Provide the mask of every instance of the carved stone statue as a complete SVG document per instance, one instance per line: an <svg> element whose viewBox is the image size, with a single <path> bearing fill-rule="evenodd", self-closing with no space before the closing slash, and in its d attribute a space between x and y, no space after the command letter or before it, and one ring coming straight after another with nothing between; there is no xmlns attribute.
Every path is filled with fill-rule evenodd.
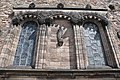
<svg viewBox="0 0 120 80"><path fill-rule="evenodd" d="M66 27L66 29L63 27L59 27L58 31L57 32L57 44L58 46L62 46L63 44L63 36L65 33L67 29Z"/></svg>

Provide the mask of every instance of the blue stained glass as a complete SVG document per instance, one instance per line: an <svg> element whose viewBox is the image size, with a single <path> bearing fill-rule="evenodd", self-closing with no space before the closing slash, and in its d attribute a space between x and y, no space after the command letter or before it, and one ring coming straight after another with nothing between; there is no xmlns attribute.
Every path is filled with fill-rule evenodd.
<svg viewBox="0 0 120 80"><path fill-rule="evenodd" d="M88 60L89 65L94 66L101 66L105 65L105 63L103 54L104 52L103 51L100 35L98 30L98 26L93 23L85 23L84 26L84 33L86 48L87 48Z"/></svg>
<svg viewBox="0 0 120 80"><path fill-rule="evenodd" d="M29 21L25 23L22 25L22 28L19 40L16 52L14 60L14 63L12 64L20 66L22 65L23 66L30 66L32 61L32 55L34 52L36 38L37 32L37 26L38 26L36 22L32 21Z"/></svg>

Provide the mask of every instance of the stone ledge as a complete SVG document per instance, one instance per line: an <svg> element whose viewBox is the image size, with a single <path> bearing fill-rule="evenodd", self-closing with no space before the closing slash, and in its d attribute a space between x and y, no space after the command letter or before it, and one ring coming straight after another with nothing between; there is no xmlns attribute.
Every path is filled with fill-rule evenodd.
<svg viewBox="0 0 120 80"><path fill-rule="evenodd" d="M58 69L60 70L56 69L7 69L1 68L0 71L0 76L4 77L9 76L7 77L14 76L36 76L41 77L41 76L46 78L50 77L49 78L55 77L56 78L64 78L62 77L66 78L68 77L72 78L75 78L79 76L80 77L95 78L102 78L100 77L109 78L120 78L120 69L88 69L84 70L70 69Z"/></svg>
<svg viewBox="0 0 120 80"><path fill-rule="evenodd" d="M34 8L22 7L13 7L14 10L27 10L25 9L29 10L40 9L51 10L49 9L54 10L79 10L92 11L108 11L108 9L92 9L80 8L76 8L78 7L74 8L76 7L66 8L59 8L61 9L54 7L38 7Z"/></svg>

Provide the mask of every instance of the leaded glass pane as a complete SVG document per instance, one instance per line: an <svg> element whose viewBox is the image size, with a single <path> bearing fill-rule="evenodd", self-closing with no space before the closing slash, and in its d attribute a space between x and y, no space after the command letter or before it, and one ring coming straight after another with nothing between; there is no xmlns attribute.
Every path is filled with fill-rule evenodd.
<svg viewBox="0 0 120 80"><path fill-rule="evenodd" d="M87 54L89 66L101 66L105 65L105 64L104 55L103 57L104 52L102 46L100 34L98 28L98 26L93 23L85 23L84 26L84 33L85 43L87 51Z"/></svg>
<svg viewBox="0 0 120 80"><path fill-rule="evenodd" d="M14 61L14 65L19 65L20 66L21 65L26 66L30 66L31 64L32 59L32 55L34 52L35 43L36 39L37 27L37 23L32 21L28 21L30 22L27 22L23 24L20 36L19 41L17 48L15 57Z"/></svg>

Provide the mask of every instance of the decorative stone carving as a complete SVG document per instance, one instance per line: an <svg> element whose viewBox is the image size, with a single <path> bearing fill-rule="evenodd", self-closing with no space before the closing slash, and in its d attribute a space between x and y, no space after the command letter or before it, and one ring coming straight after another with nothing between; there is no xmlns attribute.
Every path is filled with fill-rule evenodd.
<svg viewBox="0 0 120 80"><path fill-rule="evenodd" d="M91 9L93 7L89 4L87 4L85 8L87 9Z"/></svg>
<svg viewBox="0 0 120 80"><path fill-rule="evenodd" d="M62 46L63 44L63 36L67 29L66 29L63 27L59 27L58 31L57 32L57 43L58 41L57 45L59 46Z"/></svg>
<svg viewBox="0 0 120 80"><path fill-rule="evenodd" d="M51 22L52 24L52 19L50 18L46 18L45 20L45 24L49 26L50 26Z"/></svg>
<svg viewBox="0 0 120 80"><path fill-rule="evenodd" d="M13 11L10 15L9 13L9 18L12 18L14 16L14 12Z"/></svg>
<svg viewBox="0 0 120 80"><path fill-rule="evenodd" d="M15 17L12 19L12 24L18 26L20 21L19 18Z"/></svg>
<svg viewBox="0 0 120 80"><path fill-rule="evenodd" d="M32 2L29 6L29 8L32 8L30 9L35 8L35 4L33 3Z"/></svg>
<svg viewBox="0 0 120 80"><path fill-rule="evenodd" d="M18 26L23 20L24 22L24 20L29 18L30 19L35 19L39 21L37 22L41 22L37 19L40 19L37 13L38 12L24 12L26 13L19 12L19 14L18 14L14 16L13 16L12 20L12 24Z"/></svg>
<svg viewBox="0 0 120 80"><path fill-rule="evenodd" d="M97 13L87 13L83 14L83 19L87 20L88 19L94 19L100 22L104 25L107 26L108 24L108 20L104 17L101 15Z"/></svg>
<svg viewBox="0 0 120 80"><path fill-rule="evenodd" d="M57 6L57 8L64 8L64 5L61 3L60 2Z"/></svg>
<svg viewBox="0 0 120 80"><path fill-rule="evenodd" d="M20 13L14 16L18 16L17 17L15 21L13 19L13 23L14 25L20 23L22 21L24 21L24 19L29 18L35 19L41 24L39 25L43 24L50 25L51 22L52 24L52 19L59 18L65 18L71 21L72 24L77 24L81 25L82 21L88 19L95 19L102 23L103 25L107 25L108 23L107 19L105 17L104 18L102 14L100 14L93 12L89 13L83 12L70 12L56 11L46 11L48 12L42 11L38 11L34 12L27 12L20 14Z"/></svg>
<svg viewBox="0 0 120 80"><path fill-rule="evenodd" d="M111 10L115 10L115 6L114 5L110 5L108 6Z"/></svg>

